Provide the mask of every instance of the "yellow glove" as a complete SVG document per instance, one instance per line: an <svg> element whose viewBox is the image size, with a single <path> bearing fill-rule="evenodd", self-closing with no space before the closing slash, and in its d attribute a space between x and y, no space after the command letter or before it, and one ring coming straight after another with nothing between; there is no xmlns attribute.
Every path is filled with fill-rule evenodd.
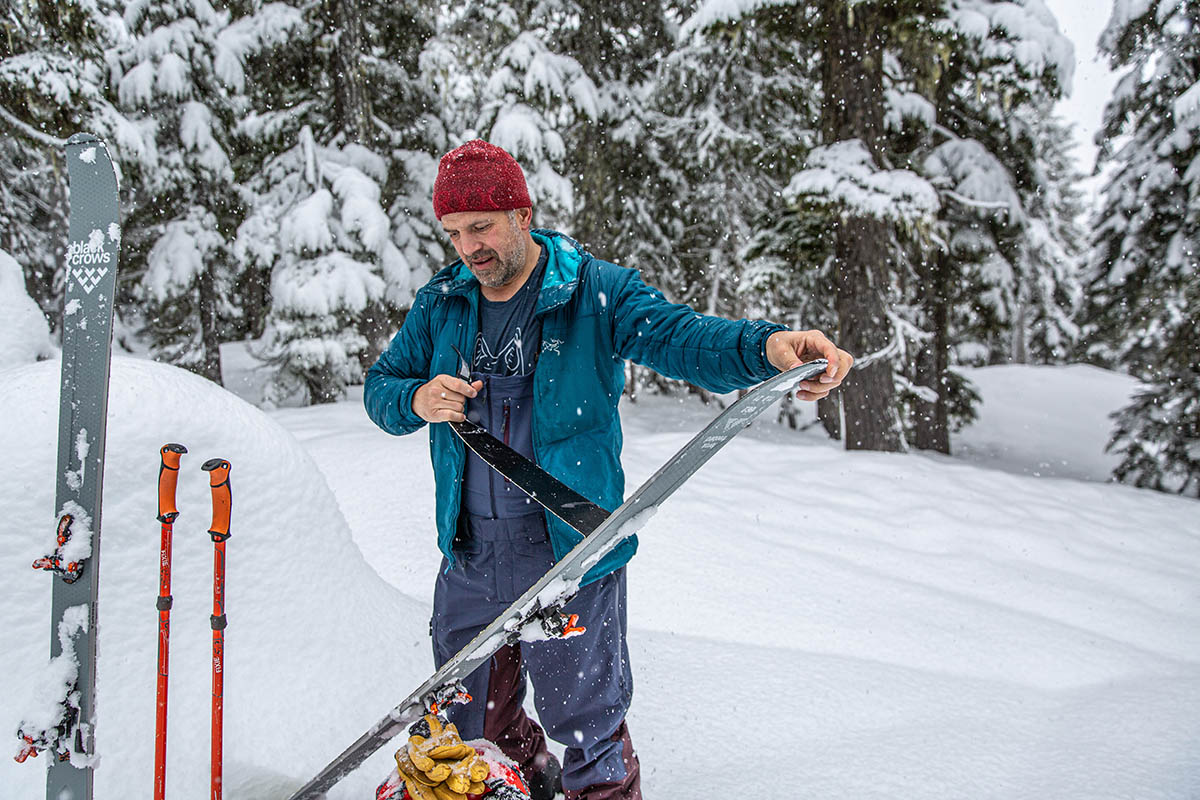
<svg viewBox="0 0 1200 800"><path fill-rule="evenodd" d="M430 731L429 737L411 735L407 745L395 753L398 771L412 800L466 800L466 794L482 794L486 789L484 782L491 770L487 763L470 745L464 744L454 724L443 725L436 715L425 715L424 720Z"/></svg>

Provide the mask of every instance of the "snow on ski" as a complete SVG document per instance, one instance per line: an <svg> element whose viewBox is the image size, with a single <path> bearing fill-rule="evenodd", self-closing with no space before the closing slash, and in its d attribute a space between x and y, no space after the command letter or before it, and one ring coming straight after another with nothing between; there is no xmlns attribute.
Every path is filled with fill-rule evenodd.
<svg viewBox="0 0 1200 800"><path fill-rule="evenodd" d="M559 562L427 680L288 799L293 800L316 800L376 751L426 713L464 696L460 681L485 662L501 647L524 637L537 638L563 634L565 620L560 608L577 592L585 573L622 540L635 533L655 513L657 506L766 409L786 395L797 383L818 376L828 364L818 359L777 375L758 385L724 410ZM520 487L544 505L556 496L555 485L572 491L533 465L542 484ZM487 450L503 453L492 444Z"/></svg>
<svg viewBox="0 0 1200 800"><path fill-rule="evenodd" d="M58 520L55 551L34 565L53 573L50 681L21 726L22 757L48 750L47 797L89 800L93 795L95 682L101 503L114 297L120 239L117 180L107 148L101 139L89 134L76 134L67 141L66 152L70 186L69 239L66 257L60 407L55 513Z"/></svg>

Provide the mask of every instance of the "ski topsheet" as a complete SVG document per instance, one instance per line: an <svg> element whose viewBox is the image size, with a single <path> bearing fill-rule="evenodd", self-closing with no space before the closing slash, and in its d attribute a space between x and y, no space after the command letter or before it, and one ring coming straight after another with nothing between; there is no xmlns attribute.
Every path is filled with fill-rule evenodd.
<svg viewBox="0 0 1200 800"><path fill-rule="evenodd" d="M598 524L567 555L417 689L294 794L288 800L314 800L432 708L450 703L459 692L458 683L487 661L500 647L523 638L543 639L562 627L561 608L576 593L585 574L619 543L642 527L659 505L728 442L801 381L817 377L828 366L824 360L816 360L770 378L729 406L676 454L615 511ZM462 436L472 449L550 511L570 524L571 508L551 508L551 504L565 497L568 504L575 504L579 495L477 427Z"/></svg>
<svg viewBox="0 0 1200 800"><path fill-rule="evenodd" d="M66 260L56 497L57 534L55 551L34 565L53 572L51 658L73 676L61 698L39 698L39 702L58 702L59 721L45 730L21 730L26 742L48 751L47 797L84 799L93 797L95 677L96 658L98 575L101 522L101 503L114 297L120 239L117 180L108 151L101 140L89 134L76 134L67 141L66 152L70 188L69 237Z"/></svg>

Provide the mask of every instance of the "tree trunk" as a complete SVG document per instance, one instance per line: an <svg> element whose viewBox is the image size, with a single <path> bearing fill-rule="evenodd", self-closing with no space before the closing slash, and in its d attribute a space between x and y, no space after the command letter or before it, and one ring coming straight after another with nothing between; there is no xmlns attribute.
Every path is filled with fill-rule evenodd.
<svg viewBox="0 0 1200 800"><path fill-rule="evenodd" d="M220 341L218 331L217 294L215 290L212 265L207 265L200 271L198 282L200 330L202 350L201 361L196 372L217 384L223 386L221 358L219 347Z"/></svg>
<svg viewBox="0 0 1200 800"><path fill-rule="evenodd" d="M839 392L835 392L817 401L817 415L822 425L831 439L837 440L841 439L841 421L840 404L838 398Z"/></svg>
<svg viewBox="0 0 1200 800"><path fill-rule="evenodd" d="M361 64L364 40L359 0L328 0L328 12L335 33L333 61L335 115L338 129L344 132L349 142L368 143L372 136L372 111L364 73Z"/></svg>
<svg viewBox="0 0 1200 800"><path fill-rule="evenodd" d="M859 139L879 159L878 137L883 133L883 24L877 4L861 3L850 7L845 0L821 0L826 27L822 60L824 92L822 117L824 143ZM886 314L886 297L891 279L892 236L888 224L876 218L845 215L835 225L833 234L840 346L861 358L886 348L892 335ZM877 358L852 372L841 390L845 429L843 437L847 449L898 451L904 448L890 358Z"/></svg>
<svg viewBox="0 0 1200 800"><path fill-rule="evenodd" d="M949 363L948 323L950 299L951 254L941 250L937 257L934 268L923 286L927 316L933 329L933 339L917 359L916 383L935 389L938 395L936 403L917 402L917 418L915 422L914 444L917 448L950 454L950 445L946 375Z"/></svg>

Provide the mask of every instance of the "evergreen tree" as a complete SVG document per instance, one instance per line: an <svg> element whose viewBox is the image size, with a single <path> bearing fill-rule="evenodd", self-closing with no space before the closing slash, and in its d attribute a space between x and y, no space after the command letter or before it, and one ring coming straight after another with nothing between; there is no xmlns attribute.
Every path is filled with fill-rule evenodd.
<svg viewBox="0 0 1200 800"><path fill-rule="evenodd" d="M860 357L852 380L842 391L849 447L900 449L911 436L917 445L948 451L952 421L968 418L976 398L952 367L953 363L981 363L1046 346L1063 353L1073 283L1071 247L1060 243L1073 210L1067 175L1057 175L1064 133L1038 120L1070 75L1072 50L1041 0L937 0L902 2L826 2L797 7L765 1L732 8L718 1L703 4L684 29L712 31L734 20L742 29L770 14L788 15L787 35L800 46L789 62L777 61L776 74L808 62L815 65L820 114L810 117L820 136L793 149L805 157L783 193L795 217L765 224L747 254L755 254L754 281L778 289L791 280L790 296L797 300L825 289L824 305L833 307L838 341ZM825 402L820 413L831 433L837 431L837 408ZM787 258L795 258L800 269L787 269Z"/></svg>
<svg viewBox="0 0 1200 800"><path fill-rule="evenodd" d="M561 226L571 215L575 205L574 188L564 173L567 152L563 133L578 120L595 120L600 102L595 84L579 62L557 48L554 36L562 11L557 3L509 3L502 0L490 0L444 10L437 35L422 56L423 71L437 89L451 146L473 138L484 138L511 153L523 166L539 226Z"/></svg>
<svg viewBox="0 0 1200 800"><path fill-rule="evenodd" d="M39 306L57 320L62 296L62 232L66 223L66 174L59 156L68 136L81 130L96 133L106 140L123 166L133 164L148 148L141 127L128 119L113 105L106 59L108 52L128 41L117 0L38 1L0 4L0 130L5 134L0 140L0 245L21 262L29 291Z"/></svg>
<svg viewBox="0 0 1200 800"><path fill-rule="evenodd" d="M270 401L327 402L339 396L347 383L361 382L364 367L378 355L410 304L414 293L444 252L435 235L428 199L436 153L447 140L437 114L437 103L418 76L418 57L432 33L430 10L414 4L372 4L351 0L259 3L235 26L239 36L262 43L246 61L251 112L238 130L252 145L241 166L250 176L247 201L252 210L238 232L236 251L249 276L247 292L262 296L267 313L259 322L264 333L258 354L276 369Z"/></svg>
<svg viewBox="0 0 1200 800"><path fill-rule="evenodd" d="M756 228L772 221L771 209L797 165L799 155L813 143L815 77L805 66L811 60L803 44L790 34L797 8L769 8L735 26L715 26L704 34L685 37L663 63L655 77L653 132L655 151L660 154L655 172L671 195L656 202L653 217L674 222L660 257L669 266L661 284L675 298L712 314L737 317L752 313L756 316L793 317L797 311L793 304L781 305L776 298L757 300L753 286L766 290L777 284L768 277L791 247L790 241L777 250L772 236L756 236ZM742 284L750 272L750 259L758 259L751 282Z"/></svg>
<svg viewBox="0 0 1200 800"><path fill-rule="evenodd" d="M1089 266L1085 330L1087 355L1103 364L1125 367L1145 383L1133 403L1119 413L1110 448L1123 456L1114 476L1135 485L1200 496L1200 375L1195 321L1200 315L1200 4L1192 0L1158 0L1154 3L1118 0L1099 44L1115 68L1126 70L1106 108L1100 164L1112 166L1095 232L1093 260Z"/></svg>
<svg viewBox="0 0 1200 800"><path fill-rule="evenodd" d="M382 302L387 288L379 267L392 272L394 287L406 271L402 256L390 238L390 221L380 206L380 185L387 177L383 161L359 144L338 148L318 146L309 127L301 130L298 145L270 161L262 184L270 188L258 197L258 206L240 230L239 252L248 266L270 266L272 303L259 355L277 370L264 399L272 405L292 402L321 403L338 399L347 385L362 380L361 356L368 350L368 341L356 323L367 309Z"/></svg>
<svg viewBox="0 0 1200 800"><path fill-rule="evenodd" d="M917 327L923 332L909 367L913 386L907 397L912 441L920 448L949 452L950 431L973 418L977 395L955 366L1062 357L1075 333L1070 317L1078 298L1076 271L1082 246L1076 221L1080 203L1070 183L1078 178L1066 159L1067 131L1049 114L1053 100L1069 85L1074 62L1072 48L1041 0L1002 3L991 0L957 0L947 5L947 21L918 43L937 55L933 68L917 72L908 88L931 102L926 144L914 151L918 169L932 181L940 197L933 252L918 266L912 302L919 310Z"/></svg>
<svg viewBox="0 0 1200 800"><path fill-rule="evenodd" d="M220 384L220 320L236 316L241 309L224 298L233 297L237 276L230 243L239 218L239 198L234 178L232 132L245 79L239 43L228 35L229 11L218 11L206 0L138 0L127 4L124 22L136 38L113 57L118 97L122 107L139 114L155 145L143 168L133 174L138 190L125 222L126 266L142 278L136 284L154 357L188 368Z"/></svg>

